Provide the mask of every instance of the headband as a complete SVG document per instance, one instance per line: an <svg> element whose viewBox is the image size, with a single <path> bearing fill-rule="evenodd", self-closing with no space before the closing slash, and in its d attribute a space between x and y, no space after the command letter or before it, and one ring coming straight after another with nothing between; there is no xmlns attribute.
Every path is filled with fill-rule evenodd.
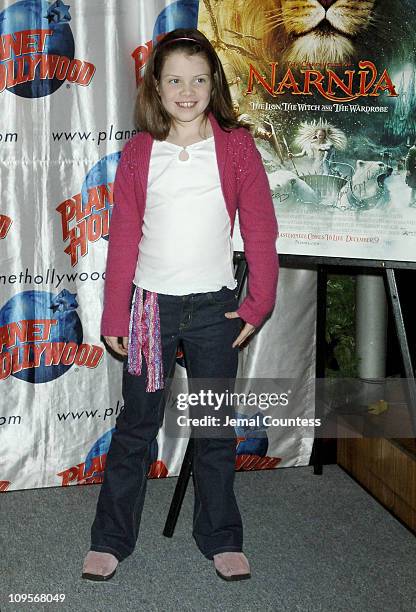
<svg viewBox="0 0 416 612"><path fill-rule="evenodd" d="M165 45L167 45L173 42L180 41L189 41L199 45L200 45L201 49L202 47L208 54L209 50L207 47L206 42L199 41L193 38L189 37L176 37L178 38L174 38L167 41L164 39L160 40L157 44L154 49L155 53L155 57L156 56L159 49Z"/></svg>
<svg viewBox="0 0 416 612"><path fill-rule="evenodd" d="M194 39L195 38L185 37L179 37L172 39L166 42L172 42L180 40L186 40L194 42L199 42ZM164 42L163 38L162 40L162 44Z"/></svg>
<svg viewBox="0 0 416 612"><path fill-rule="evenodd" d="M187 37L176 37L178 38L171 39L167 41L164 39L161 40L156 48L156 50L161 46L169 44L173 42L185 40L186 41L190 41L203 47L205 46L204 43L193 38Z"/></svg>

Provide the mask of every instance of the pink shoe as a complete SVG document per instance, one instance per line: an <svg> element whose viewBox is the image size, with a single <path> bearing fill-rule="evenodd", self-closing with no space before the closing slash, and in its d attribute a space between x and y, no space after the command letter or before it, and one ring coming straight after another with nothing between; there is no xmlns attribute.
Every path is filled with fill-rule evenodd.
<svg viewBox="0 0 416 612"><path fill-rule="evenodd" d="M90 551L89 550L84 561L82 578L94 581L106 581L111 579L115 574L118 563L118 561L115 556L109 553Z"/></svg>
<svg viewBox="0 0 416 612"><path fill-rule="evenodd" d="M243 552L230 552L232 551L216 554L213 557L214 565L218 576L227 581L234 581L247 579L251 578L250 567L247 559Z"/></svg>

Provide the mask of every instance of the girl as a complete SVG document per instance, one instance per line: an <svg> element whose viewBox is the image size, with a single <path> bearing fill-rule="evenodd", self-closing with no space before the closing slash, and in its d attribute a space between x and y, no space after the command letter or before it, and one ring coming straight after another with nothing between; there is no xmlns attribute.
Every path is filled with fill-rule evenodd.
<svg viewBox="0 0 416 612"><path fill-rule="evenodd" d="M174 29L153 48L137 98L136 121L140 132L124 146L114 185L114 208L111 222L101 330L108 346L124 357L123 380L124 409L118 417L107 458L105 473L91 534L91 546L84 563L83 577L92 580L109 580L115 573L117 564L133 552L137 538L149 467L149 448L163 422L165 382L174 368L178 341L182 342L189 379L215 379L216 391L220 380L235 380L238 361L238 346L258 327L274 306L278 271L276 248L277 226L267 177L251 134L236 121L222 64L207 38L196 29ZM194 445L193 476L195 495L193 536L203 556L213 561L217 574L226 580L250 578L249 564L242 550L243 535L241 518L233 490L236 447L235 433L228 430L223 437L197 437ZM237 208L249 271L247 296L238 308L233 271L231 238Z"/></svg>

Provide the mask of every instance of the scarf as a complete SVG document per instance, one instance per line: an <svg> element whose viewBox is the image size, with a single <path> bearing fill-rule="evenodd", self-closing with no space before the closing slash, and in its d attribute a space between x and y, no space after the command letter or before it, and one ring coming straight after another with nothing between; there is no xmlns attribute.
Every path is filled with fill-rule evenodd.
<svg viewBox="0 0 416 612"><path fill-rule="evenodd" d="M147 384L146 391L151 392L164 388L162 351L161 342L159 310L158 298L156 292L147 291L145 300L143 304L143 289L136 286L134 292L133 303L130 316L128 350L128 372L133 375L139 376L142 371L142 354L145 358L147 367Z"/></svg>

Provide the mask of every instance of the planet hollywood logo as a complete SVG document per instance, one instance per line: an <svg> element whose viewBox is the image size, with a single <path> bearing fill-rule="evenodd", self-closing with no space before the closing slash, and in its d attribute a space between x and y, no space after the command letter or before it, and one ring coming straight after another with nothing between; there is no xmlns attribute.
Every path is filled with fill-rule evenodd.
<svg viewBox="0 0 416 612"><path fill-rule="evenodd" d="M177 0L165 7L166 0L156 0L156 5L155 9L158 10L159 3L162 9L156 18L153 33L153 38L134 49L131 55L134 61L135 67L136 85L138 85L143 77L144 69L155 44L163 38L167 32L177 28L196 28L198 21L198 12L199 0Z"/></svg>
<svg viewBox="0 0 416 612"><path fill-rule="evenodd" d="M97 367L103 356L104 351L102 347L83 342L83 333L81 321L76 311L78 307L76 296L65 289L57 294L32 290L19 293L6 302L0 310L0 381L11 376L34 384L47 382L58 378L68 371L72 366L93 368Z"/></svg>
<svg viewBox="0 0 416 612"><path fill-rule="evenodd" d="M57 474L61 479L61 486L92 484L103 483L104 472L108 450L109 450L112 435L115 429L115 427L102 435L93 445L87 454L85 461L64 470ZM162 478L168 476L168 471L164 462L157 459L158 451L158 444L156 439L150 444L149 451L149 459L150 467L147 476L149 478Z"/></svg>
<svg viewBox="0 0 416 612"><path fill-rule="evenodd" d="M267 426L263 422L263 414L259 412L253 415L254 420L258 420L260 424L252 426L235 426L236 438L236 454L235 469L238 471L245 471L267 469L274 469L281 462L281 458L269 456L267 454L269 444L267 433ZM242 422L246 415L236 412L235 417Z"/></svg>
<svg viewBox="0 0 416 612"><path fill-rule="evenodd" d="M57 0L51 3L44 0L20 0L0 12L0 92L7 90L19 96L29 98L38 98L52 94L66 81L83 86L89 85L95 72L95 67L92 63L75 58L75 45L73 35L69 24L71 20L70 7L61 0Z"/></svg>
<svg viewBox="0 0 416 612"><path fill-rule="evenodd" d="M12 224L12 219L9 217L5 215L0 214L0 239L4 239L7 235L10 228Z"/></svg>
<svg viewBox="0 0 416 612"><path fill-rule="evenodd" d="M1 492L5 492L9 489L11 482L12 481L4 480L0 480L0 494Z"/></svg>
<svg viewBox="0 0 416 612"><path fill-rule="evenodd" d="M144 74L144 70L150 54L153 50L154 44L153 39L142 44L135 48L131 55L135 63L136 86L138 86L143 78ZM156 42L162 39L165 35L165 33L156 37Z"/></svg>
<svg viewBox="0 0 416 612"><path fill-rule="evenodd" d="M68 486L72 484L93 484L102 483L107 455L114 429L114 427L101 436L93 445L87 454L85 461L64 470L57 474L61 479L61 486Z"/></svg>
<svg viewBox="0 0 416 612"><path fill-rule="evenodd" d="M71 266L78 264L79 258L87 255L89 243L95 242L101 238L108 239L110 221L113 204L113 185L117 167L120 157L120 151L108 155L97 162L87 174L80 193L75 195L59 204L56 209L60 215L63 241L69 243L63 251L70 256Z"/></svg>

